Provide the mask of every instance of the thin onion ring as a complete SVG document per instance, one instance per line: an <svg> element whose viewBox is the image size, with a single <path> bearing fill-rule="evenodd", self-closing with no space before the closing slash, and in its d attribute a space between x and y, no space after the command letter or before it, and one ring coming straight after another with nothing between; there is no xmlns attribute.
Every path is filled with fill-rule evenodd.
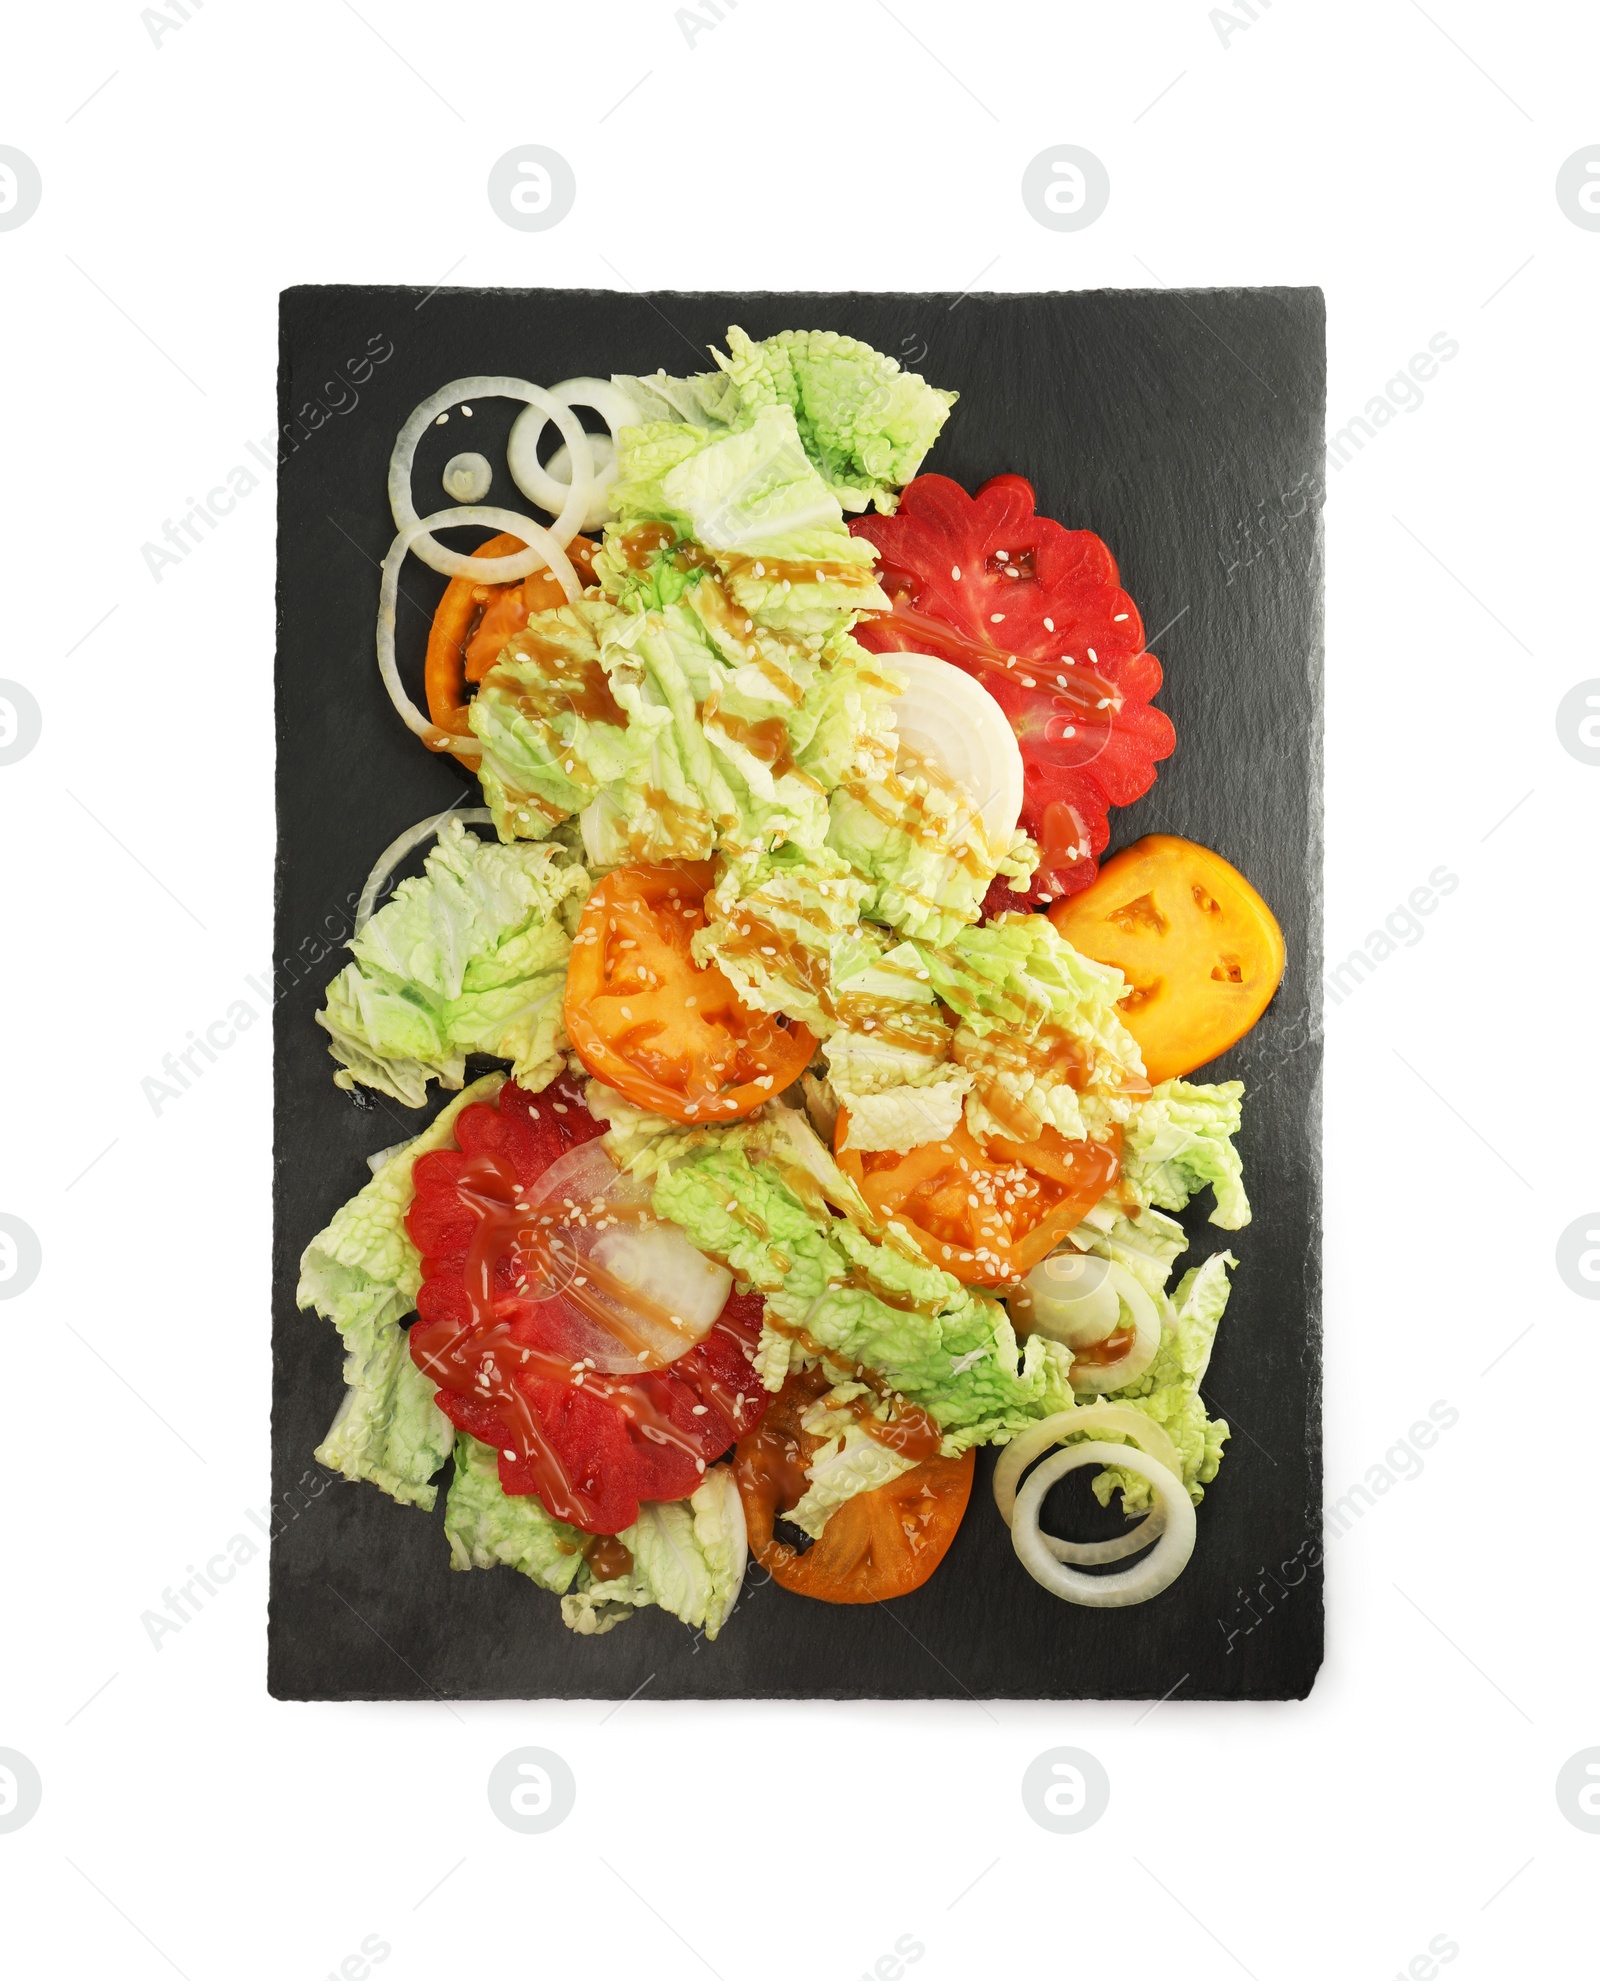
<svg viewBox="0 0 1600 1981"><path fill-rule="evenodd" d="M410 487L415 450L422 434L439 414L469 398L506 397L544 408L548 417L555 420L572 454L575 472L563 505L550 505L558 514L548 533L562 547L581 529L593 481L586 431L570 409L530 381L504 376L476 376L453 381L437 390L413 410L400 431L390 457L387 492L397 529L403 531L418 521ZM418 559L446 576L472 576L486 583L508 582L526 575L540 560L529 561L516 571L472 567L466 556L436 543L425 530L414 541Z"/></svg>
<svg viewBox="0 0 1600 1981"><path fill-rule="evenodd" d="M1148 1600L1168 1588L1187 1564L1195 1544L1196 1524L1193 1506L1181 1481L1166 1467L1135 1447L1091 1442L1057 1451L1034 1471L1017 1494L1011 1531L1014 1549L1026 1569L1041 1586L1063 1600L1098 1608L1122 1607ZM1159 1498L1165 1515L1165 1526L1153 1549L1141 1562L1112 1576L1092 1576L1056 1560L1039 1525L1042 1502L1050 1487L1067 1472L1089 1464L1121 1466L1146 1478Z"/></svg>
<svg viewBox="0 0 1600 1981"><path fill-rule="evenodd" d="M415 707L400 681L394 644L400 567L416 539L435 528L472 525L491 528L521 537L528 548L502 558L484 559L461 558L468 574L488 583L515 581L542 565L550 569L571 601L579 596L582 588L565 550L544 528L529 519L498 508L475 506L444 510L409 523L400 529L383 562L376 639L380 672L391 701L409 728L434 750L481 755L482 743L476 736L458 736L439 727Z"/></svg>
<svg viewBox="0 0 1600 1981"><path fill-rule="evenodd" d="M1116 1262L1110 1260L1108 1276L1120 1300L1133 1316L1136 1338L1115 1362L1107 1364L1075 1358L1070 1375L1073 1392L1096 1396L1124 1388L1144 1374L1154 1360L1160 1346L1162 1326L1154 1301L1128 1270Z"/></svg>
<svg viewBox="0 0 1600 1981"><path fill-rule="evenodd" d="M1128 1404L1097 1402L1054 1415L1021 1433L1003 1448L993 1476L993 1492L999 1511L1009 1528L1012 1522L1019 1481L1024 1471L1052 1445L1080 1432L1119 1432L1135 1440L1147 1454L1181 1478L1181 1462L1168 1435L1155 1421ZM1158 1538L1166 1522L1159 1503L1123 1534L1098 1542L1073 1542L1042 1534L1043 1543L1059 1561L1085 1566L1104 1564L1138 1552Z"/></svg>
<svg viewBox="0 0 1600 1981"><path fill-rule="evenodd" d="M415 847L436 834L449 819L454 818L465 824L493 824L492 815L487 809L451 807L415 825L399 836L384 850L370 873L359 898L354 921L354 935L359 936L372 917L378 896L394 869Z"/></svg>
<svg viewBox="0 0 1600 1981"><path fill-rule="evenodd" d="M553 513L571 501L571 484L558 481L538 460L537 447L545 426L553 416L532 400L514 423L507 444L507 462L514 481L528 498ZM570 409L574 404L589 406L605 420L614 445L619 445L622 428L639 424L639 414L629 395L606 380L578 376L548 388L548 398ZM566 428L561 427L564 438L568 438Z"/></svg>

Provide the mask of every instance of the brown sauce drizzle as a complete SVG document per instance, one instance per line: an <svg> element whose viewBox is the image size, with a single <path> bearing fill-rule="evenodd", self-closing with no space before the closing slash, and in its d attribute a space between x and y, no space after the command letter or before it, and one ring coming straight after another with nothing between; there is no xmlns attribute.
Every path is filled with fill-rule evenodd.
<svg viewBox="0 0 1600 1981"><path fill-rule="evenodd" d="M735 1460L736 1477L747 1504L752 1494L779 1514L793 1510L808 1489L807 1466L822 1440L798 1429L798 1419L807 1404L826 1393L832 1384L820 1369L791 1374L786 1385L793 1408L771 1409L755 1429L740 1440Z"/></svg>
<svg viewBox="0 0 1600 1981"><path fill-rule="evenodd" d="M848 1030L931 1057L942 1057L953 1033L934 1005L912 1007L865 993L836 993L827 960L744 906L732 909L727 924L730 933L719 937L715 948L719 961L745 965L764 974L787 977L816 999L825 1015ZM783 911L827 933L832 927L825 913L783 904ZM916 981L914 970L878 963L872 966Z"/></svg>
<svg viewBox="0 0 1600 1981"><path fill-rule="evenodd" d="M894 1393L879 1373L859 1363L853 1367L850 1379L866 1385L868 1395L829 1406L850 1414L869 1437L917 1463L938 1455L944 1435L928 1412ZM839 1368L843 1359L802 1328L779 1321L768 1311L765 1322L774 1332L796 1341L806 1353ZM822 1367L790 1375L789 1382L813 1384L812 1399L823 1397L836 1385ZM867 1277L856 1277L859 1267L853 1273L851 1283L864 1286L887 1304L898 1305L902 1311L920 1311L914 1306L890 1301ZM891 1413L886 1421L871 1413L886 1399ZM801 1466L802 1486L788 1504L792 1508L805 1488ZM810 1439L813 1451L821 1440Z"/></svg>
<svg viewBox="0 0 1600 1981"><path fill-rule="evenodd" d="M727 554L720 559L721 565L730 579L748 578L758 582L798 585L826 582L861 590L871 589L877 585L876 564L824 560L782 559L741 554Z"/></svg>
<svg viewBox="0 0 1600 1981"><path fill-rule="evenodd" d="M919 844L949 858L975 880L992 872L995 862L989 855L981 818L972 810L963 839L950 841L951 820L931 817L927 810L930 792L915 792L897 773L886 771L876 785L861 778L847 779L840 787L878 823L902 830ZM915 760L915 774L934 789L940 789L970 808L972 801L962 789L921 760Z"/></svg>
<svg viewBox="0 0 1600 1981"><path fill-rule="evenodd" d="M1136 1330L1130 1326L1122 1326L1100 1341L1072 1351L1074 1364L1081 1363L1087 1366L1102 1367L1116 1363L1129 1352L1136 1338Z"/></svg>
<svg viewBox="0 0 1600 1981"><path fill-rule="evenodd" d="M596 1535L583 1545L580 1552L590 1568L596 1582L604 1582L621 1579L631 1574L635 1559L620 1537L608 1535Z"/></svg>
<svg viewBox="0 0 1600 1981"><path fill-rule="evenodd" d="M974 1073L977 1097L1011 1137L1022 1142L1036 1138L1046 1119L1041 1108L1013 1097L1007 1085L1008 1077L1031 1075L1047 1085L1065 1084L1080 1093L1089 1083L1092 1062L1087 1047L1063 1026L1047 1022L1031 1038L1000 1032L979 1039L963 1029L957 1031L951 1053L956 1064Z"/></svg>
<svg viewBox="0 0 1600 1981"><path fill-rule="evenodd" d="M710 814L675 800L659 787L647 786L644 794L647 811L665 832L667 843L678 855L693 858L707 857L715 840ZM637 855L660 845L660 835L652 831L647 842L635 845L632 849Z"/></svg>
<svg viewBox="0 0 1600 1981"><path fill-rule="evenodd" d="M606 671L598 659L582 657L528 627L511 638L498 666L491 673L486 684L512 701L525 714L536 721L548 721L551 716L567 709L585 721L624 729L628 718L614 697ZM532 664L540 678L538 688L519 680L505 668L507 658Z"/></svg>
<svg viewBox="0 0 1600 1981"><path fill-rule="evenodd" d="M780 778L795 769L787 723L781 715L750 722L719 708L717 696L713 693L698 711L702 726L721 734L769 768L774 778Z"/></svg>

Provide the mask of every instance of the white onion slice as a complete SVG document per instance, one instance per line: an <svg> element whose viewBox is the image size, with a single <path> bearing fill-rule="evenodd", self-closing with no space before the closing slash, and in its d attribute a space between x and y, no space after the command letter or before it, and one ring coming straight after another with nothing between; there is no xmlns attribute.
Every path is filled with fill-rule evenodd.
<svg viewBox="0 0 1600 1981"><path fill-rule="evenodd" d="M387 489L397 529L403 533L419 521L411 496L411 472L416 448L421 436L442 412L470 398L506 397L542 408L548 418L554 418L579 468L571 485L550 509L558 514L547 535L562 547L577 533L588 506L592 478L586 432L569 408L529 381L503 376L473 376L448 383L415 408L400 431L391 455ZM488 583L507 582L537 567L543 559L533 558L514 573L494 568L513 559L475 561L434 541L428 528L441 526L438 518L431 518L411 540L420 560L447 576L475 576Z"/></svg>
<svg viewBox="0 0 1600 1981"><path fill-rule="evenodd" d="M1012 1542L1019 1559L1040 1586L1064 1600L1091 1607L1121 1607L1147 1601L1168 1587L1184 1569L1193 1551L1197 1530L1193 1506L1178 1476L1137 1447L1091 1442L1065 1448L1044 1461L1020 1487L1013 1511ZM1158 1499L1165 1521L1159 1538L1145 1559L1115 1575L1094 1577L1056 1559L1040 1526L1041 1504L1050 1487L1066 1473L1085 1465L1120 1466L1147 1479Z"/></svg>
<svg viewBox="0 0 1600 1981"><path fill-rule="evenodd" d="M1108 1261L1095 1254L1080 1252L1069 1246L1034 1265L1006 1301L1019 1337L1038 1332L1075 1350L1094 1345L1116 1331L1121 1316L1121 1304Z"/></svg>
<svg viewBox="0 0 1600 1981"><path fill-rule="evenodd" d="M993 1476L993 1492L1002 1517L1010 1527L1021 1475L1049 1446L1081 1433L1119 1434L1133 1439L1148 1455L1180 1477L1182 1464L1167 1433L1147 1415L1127 1404L1097 1402L1051 1416L1020 1434L1003 1448ZM1143 1549L1158 1537L1165 1523L1159 1503L1124 1533L1099 1542L1074 1542L1042 1535L1045 1545L1058 1560L1087 1566L1112 1562Z"/></svg>
<svg viewBox="0 0 1600 1981"><path fill-rule="evenodd" d="M518 581L531 571L546 565L561 584L569 602L580 596L581 584L565 551L543 527L515 513L492 507L469 506L441 511L403 526L397 535L383 563L376 639L380 672L393 705L412 732L438 749L477 755L483 746L475 736L459 736L438 727L412 703L400 681L395 646L399 574L408 550L432 528L474 525L520 536L527 547L522 551L488 559L461 558L468 574L488 584Z"/></svg>
<svg viewBox="0 0 1600 1981"><path fill-rule="evenodd" d="M981 816L986 837L997 846L1005 847L1017 825L1023 801L1023 761L1017 738L999 704L974 679L949 661L918 653L897 651L884 657L888 665L908 678L907 691L893 704L898 734L910 751L932 762L970 794Z"/></svg>
<svg viewBox="0 0 1600 1981"><path fill-rule="evenodd" d="M549 387L546 397L569 411L574 406L587 406L600 414L610 431L613 458L608 468L597 464L592 470L595 493L588 499L583 527L593 527L610 515L609 492L615 477L615 451L624 427L639 424L639 412L630 396L608 380L580 376ZM548 420L553 417L537 400L515 421L507 445L508 466L518 487L531 499L553 514L571 500L571 481L559 479L558 456L545 466L538 461L538 444ZM565 466L571 473L572 444L567 425L557 421L567 445Z"/></svg>
<svg viewBox="0 0 1600 1981"><path fill-rule="evenodd" d="M465 452L452 457L443 471L441 482L447 496L457 503L481 502L488 493L492 483L492 467L484 455L474 452Z"/></svg>
<svg viewBox="0 0 1600 1981"><path fill-rule="evenodd" d="M448 819L455 818L463 823L492 824L492 814L484 808L461 809L453 807L418 823L396 838L382 853L370 873L359 898L354 921L354 934L359 936L371 918L378 898L394 869L417 846L437 834Z"/></svg>
<svg viewBox="0 0 1600 1981"><path fill-rule="evenodd" d="M721 1313L733 1284L732 1274L696 1249L678 1226L653 1216L650 1186L617 1168L596 1140L568 1151L542 1174L520 1201L553 1216L546 1273L536 1282L530 1264L522 1285L534 1299L561 1299L576 1354L604 1374L634 1373L664 1367L706 1336ZM577 1286L586 1287L580 1305Z"/></svg>
<svg viewBox="0 0 1600 1981"><path fill-rule="evenodd" d="M1135 1326L1135 1339L1115 1363L1101 1364L1074 1359L1070 1379L1075 1393L1098 1395L1124 1388L1146 1372L1160 1347L1161 1321L1150 1295L1124 1266L1108 1261L1108 1277Z"/></svg>
<svg viewBox="0 0 1600 1981"><path fill-rule="evenodd" d="M587 531L600 529L616 515L611 500L611 489L616 477L616 448L608 434L589 434L587 439L591 453L593 478L589 506L580 528ZM545 465L546 471L561 487L569 484L571 475L571 454L564 442Z"/></svg>

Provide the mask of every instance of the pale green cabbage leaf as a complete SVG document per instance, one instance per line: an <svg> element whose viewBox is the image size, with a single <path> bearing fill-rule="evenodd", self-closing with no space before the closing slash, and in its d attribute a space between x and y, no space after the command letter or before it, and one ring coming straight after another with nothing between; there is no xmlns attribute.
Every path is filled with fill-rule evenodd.
<svg viewBox="0 0 1600 1981"><path fill-rule="evenodd" d="M729 354L713 352L719 371L681 379L660 373L648 378L617 376L612 381L630 393L644 422L723 426L735 424L763 405L781 404L791 409L806 452L844 509L858 512L872 505L889 514L897 505L899 488L915 477L958 395L929 386L873 347L833 331L788 331L756 341L734 325L728 331Z"/></svg>
<svg viewBox="0 0 1600 1981"><path fill-rule="evenodd" d="M618 1537L631 1553L634 1565L627 1576L597 1582L586 1565L576 1587L562 1599L562 1619L579 1635L602 1635L637 1609L656 1604L714 1641L737 1604L747 1564L748 1548L743 1510L730 1466L714 1466L688 1501L641 1503L638 1520Z"/></svg>
<svg viewBox="0 0 1600 1981"><path fill-rule="evenodd" d="M431 1480L453 1448L454 1429L434 1401L434 1388L413 1365L401 1320L413 1310L421 1279L421 1260L402 1223L413 1197L412 1169L419 1156L452 1143L455 1119L465 1107L497 1096L506 1076L494 1073L472 1083L440 1112L429 1126L392 1156L310 1244L303 1253L296 1299L300 1309L311 1307L337 1327L344 1345L346 1397L315 1458L350 1480L370 1480L399 1501L432 1508L437 1494Z"/></svg>
<svg viewBox="0 0 1600 1981"><path fill-rule="evenodd" d="M1205 1085L1174 1078L1159 1083L1148 1100L1135 1111L1124 1130L1123 1179L1141 1203L1174 1212L1183 1209L1191 1197L1209 1185L1214 1189L1214 1206L1209 1222L1227 1230L1239 1229L1250 1222L1251 1212L1243 1182L1242 1163L1232 1138L1240 1130L1243 1082L1233 1081Z"/></svg>
<svg viewBox="0 0 1600 1981"><path fill-rule="evenodd" d="M317 1021L330 1034L340 1087L370 1086L413 1108L425 1104L429 1079L459 1089L467 1053L482 1053L513 1061L513 1078L538 1091L560 1070L564 1037L561 1014L572 926L590 886L588 873L556 846L483 842L456 820L448 820L419 878L405 879L350 944L354 959L330 984Z"/></svg>

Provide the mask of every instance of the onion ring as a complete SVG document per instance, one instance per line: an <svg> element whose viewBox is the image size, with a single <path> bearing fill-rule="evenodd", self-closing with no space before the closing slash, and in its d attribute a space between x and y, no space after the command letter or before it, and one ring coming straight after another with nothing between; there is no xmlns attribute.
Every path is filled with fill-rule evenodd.
<svg viewBox="0 0 1600 1981"><path fill-rule="evenodd" d="M1012 1526L1012 1543L1020 1561L1039 1584L1060 1599L1091 1607L1121 1607L1146 1601L1165 1590L1179 1575L1192 1554L1196 1536L1195 1513L1186 1489L1171 1471L1136 1447L1091 1442L1061 1450L1043 1462L1017 1493ZM1039 1522L1045 1492L1065 1473L1088 1464L1119 1466L1145 1477L1161 1503L1166 1522L1160 1537L1146 1559L1113 1576L1093 1576L1055 1560Z"/></svg>
<svg viewBox="0 0 1600 1981"><path fill-rule="evenodd" d="M551 513L565 513L563 505L571 502L573 484L559 481L538 460L537 446L546 424L555 415L544 409L541 401L530 401L528 409L517 417L507 443L507 460L513 479L525 495ZM622 428L639 424L639 412L628 394L607 380L577 376L549 388L546 397L569 411L574 404L590 407L604 418L615 446L619 444ZM566 425L558 420L564 438L571 450L571 439ZM610 488L604 472L593 483ZM585 511L592 506L586 498Z"/></svg>
<svg viewBox="0 0 1600 1981"><path fill-rule="evenodd" d="M481 755L482 743L476 736L458 736L437 726L412 703L400 681L395 650L395 628L400 567L415 542L434 528L475 525L521 536L528 548L501 558L486 559L460 558L467 574L486 584L516 581L542 565L550 569L571 601L579 597L582 587L563 547L544 528L529 519L497 508L474 506L440 511L402 526L383 562L376 639L380 673L392 703L410 730L435 750Z"/></svg>
<svg viewBox="0 0 1600 1981"><path fill-rule="evenodd" d="M579 530L588 507L592 477L586 432L570 409L530 381L504 376L473 376L443 386L415 408L400 431L390 457L387 492L397 529L403 531L419 521L410 488L414 453L422 433L445 411L468 398L507 397L540 407L557 423L575 463L573 480L556 504L547 505L557 517L547 534L563 547ZM467 557L434 542L425 527L413 544L420 560L446 576L471 576L485 583L507 582L526 575L543 560L533 559L514 572L473 566Z"/></svg>
<svg viewBox="0 0 1600 1981"><path fill-rule="evenodd" d="M1124 1307L1132 1314L1136 1337L1122 1356L1112 1363L1100 1363L1075 1357L1069 1380L1075 1393L1098 1395L1121 1389L1139 1379L1152 1364L1161 1343L1161 1320L1152 1298L1125 1267L1113 1261L1108 1263L1108 1277Z"/></svg>
<svg viewBox="0 0 1600 1981"><path fill-rule="evenodd" d="M394 868L418 845L438 832L449 819L456 818L463 823L492 824L492 814L484 808L459 809L452 807L413 826L394 840L379 857L366 882L359 898L354 921L354 935L359 936L372 917L377 899Z"/></svg>
<svg viewBox="0 0 1600 1981"><path fill-rule="evenodd" d="M1135 1440L1148 1455L1181 1478L1181 1462L1167 1433L1147 1415L1127 1404L1097 1402L1051 1416L1021 1433L1003 1448L992 1480L995 1499L1003 1519L1011 1526L1021 1474L1052 1445L1080 1432L1120 1433ZM1158 1538L1166 1522L1159 1503L1123 1534L1098 1542L1074 1542L1040 1534L1045 1545L1058 1561L1086 1566L1108 1563L1138 1552Z"/></svg>

